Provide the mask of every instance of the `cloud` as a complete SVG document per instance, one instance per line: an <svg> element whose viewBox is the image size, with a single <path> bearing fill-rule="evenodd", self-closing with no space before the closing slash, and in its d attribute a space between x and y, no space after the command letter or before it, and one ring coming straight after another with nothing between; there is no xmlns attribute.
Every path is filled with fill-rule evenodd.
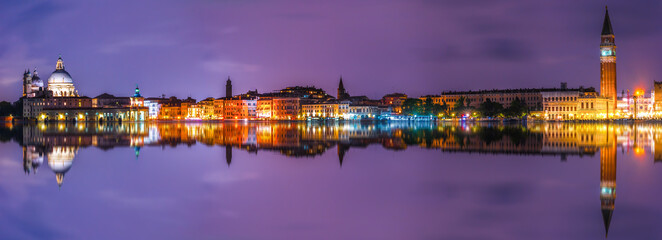
<svg viewBox="0 0 662 240"><path fill-rule="evenodd" d="M223 184L239 182L248 181L254 180L259 178L259 174L252 172L247 172L249 173L233 174L224 174L218 173L208 174L202 178L203 182L214 184Z"/></svg>
<svg viewBox="0 0 662 240"><path fill-rule="evenodd" d="M210 60L203 62L202 67L208 71L215 73L223 73L223 74L235 72L256 72L260 70L260 66L253 64L242 63L228 60Z"/></svg>
<svg viewBox="0 0 662 240"><path fill-rule="evenodd" d="M483 49L482 47L481 55L486 56L492 59L502 61L522 61L531 60L533 57L533 51L529 48L527 44L522 41L511 39L490 39L482 42Z"/></svg>
<svg viewBox="0 0 662 240"><path fill-rule="evenodd" d="M174 200L172 199L160 197L152 197L130 196L114 190L104 190L99 192L98 196L103 199L109 201L114 202L118 206L123 206L133 208L145 209L148 208L159 209L174 204Z"/></svg>
<svg viewBox="0 0 662 240"><path fill-rule="evenodd" d="M116 53L132 48L160 47L166 47L175 45L175 43L172 39L163 36L149 35L143 35L141 36L134 36L120 40L109 43L105 45L100 48L100 52L109 54Z"/></svg>

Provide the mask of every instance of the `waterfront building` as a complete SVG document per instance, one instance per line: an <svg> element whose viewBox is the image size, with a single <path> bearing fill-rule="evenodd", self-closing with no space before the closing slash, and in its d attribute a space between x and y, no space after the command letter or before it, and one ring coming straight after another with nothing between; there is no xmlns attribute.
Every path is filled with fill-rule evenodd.
<svg viewBox="0 0 662 240"><path fill-rule="evenodd" d="M272 110L272 114L271 119L278 120L292 120L296 119L299 115L301 108L301 102L300 98L296 97L277 97L273 99Z"/></svg>
<svg viewBox="0 0 662 240"><path fill-rule="evenodd" d="M168 99L165 103L162 103L158 118L162 120L175 120L182 119L181 104L181 100L180 100L173 96ZM188 114L188 109L187 112Z"/></svg>
<svg viewBox="0 0 662 240"><path fill-rule="evenodd" d="M224 111L225 99L223 98L218 98L213 100L213 112L214 110L213 117L215 119L224 119Z"/></svg>
<svg viewBox="0 0 662 240"><path fill-rule="evenodd" d="M189 105L188 104L187 113L185 119L192 120L198 120L202 119L202 109L201 104L197 103L193 103Z"/></svg>
<svg viewBox="0 0 662 240"><path fill-rule="evenodd" d="M509 107L512 102L517 99L524 101L530 111L541 111L543 108L542 93L545 92L568 91L578 91L581 89L569 89L565 88L563 83L561 88L545 88L523 89L482 90L474 91L452 91L444 92L440 95L432 96L425 96L420 99L424 101L428 97L432 99L433 104L446 105L450 111L454 109L456 103L461 99L464 99L464 105L469 107L478 108L480 104L488 100L501 104L505 108Z"/></svg>
<svg viewBox="0 0 662 240"><path fill-rule="evenodd" d="M662 113L662 82L654 81L653 93L652 96L654 104L654 112L656 113L656 117L660 118L660 113Z"/></svg>
<svg viewBox="0 0 662 240"><path fill-rule="evenodd" d="M254 119L258 116L256 115L257 111L257 97L248 97L244 98L240 96L238 97L234 97L230 99L226 99L224 102L224 119Z"/></svg>
<svg viewBox="0 0 662 240"><path fill-rule="evenodd" d="M592 89L584 89L580 91L567 91L545 92L543 94L543 113L542 117L546 120L592 120L605 119L609 116L614 116L615 112L609 112L609 105L611 102L606 98L598 96L596 92Z"/></svg>
<svg viewBox="0 0 662 240"><path fill-rule="evenodd" d="M261 97L257 100L256 113L256 117L259 119L271 119L272 117L273 105L273 99L270 97Z"/></svg>
<svg viewBox="0 0 662 240"><path fill-rule="evenodd" d="M544 116L546 120L561 120L574 119L577 109L577 98L580 98L581 92L579 91L560 91L556 92L546 92L542 93L543 100L543 104Z"/></svg>
<svg viewBox="0 0 662 240"><path fill-rule="evenodd" d="M136 84L136 87L134 91L134 95L131 97L130 98L130 106L133 107L144 107L144 103L145 99L140 93L140 90L138 86Z"/></svg>
<svg viewBox="0 0 662 240"><path fill-rule="evenodd" d="M93 101L88 97L60 97L44 96L46 97L23 98L23 117L27 119L44 120L46 116L41 114L46 110L54 111L63 109L84 108L93 108ZM37 118L41 117L41 119Z"/></svg>
<svg viewBox="0 0 662 240"><path fill-rule="evenodd" d="M346 116L345 114L345 119L353 120L370 119L374 119L379 117L380 115L380 111L378 106L364 105L350 105L348 109Z"/></svg>
<svg viewBox="0 0 662 240"><path fill-rule="evenodd" d="M630 95L629 91L625 94L618 98L617 105L617 110L620 114L620 117L624 118L643 119L656 117L655 106L655 92L653 92L648 96L646 96L643 90L635 90L635 94Z"/></svg>
<svg viewBox="0 0 662 240"><path fill-rule="evenodd" d="M163 104L168 102L168 100L169 99L161 97L163 98L145 98L144 102L144 106L148 108L148 118L151 119L158 119L159 117L159 113L161 112L161 108Z"/></svg>
<svg viewBox="0 0 662 240"><path fill-rule="evenodd" d="M400 93L391 93L393 94L388 94L382 97L381 102L382 105L387 106L391 108L393 113L397 114L401 114L402 112L402 105L407 98L408 98L406 94ZM435 103L436 104L442 105L443 104Z"/></svg>
<svg viewBox="0 0 662 240"><path fill-rule="evenodd" d="M309 102L301 104L301 114L300 118L305 119L322 118L326 119L327 118L343 119L346 118L349 111L349 101L328 100L330 101L318 102Z"/></svg>
<svg viewBox="0 0 662 240"><path fill-rule="evenodd" d="M107 107L123 107L131 105L131 101L129 97L117 97L113 95L107 93L103 93L103 94L97 96L92 99L93 103L93 107L100 107L98 108Z"/></svg>

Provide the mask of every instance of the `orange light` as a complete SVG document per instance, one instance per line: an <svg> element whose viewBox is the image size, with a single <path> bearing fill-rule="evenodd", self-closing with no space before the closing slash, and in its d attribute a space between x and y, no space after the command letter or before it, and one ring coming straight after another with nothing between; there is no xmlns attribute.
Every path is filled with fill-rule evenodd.
<svg viewBox="0 0 662 240"><path fill-rule="evenodd" d="M643 148L639 147L635 147L634 150L634 154L637 156L641 156L645 154L645 150Z"/></svg>

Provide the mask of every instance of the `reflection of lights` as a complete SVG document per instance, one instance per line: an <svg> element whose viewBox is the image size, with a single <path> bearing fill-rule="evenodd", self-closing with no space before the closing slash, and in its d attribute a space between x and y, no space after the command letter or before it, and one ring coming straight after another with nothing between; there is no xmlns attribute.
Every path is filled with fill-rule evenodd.
<svg viewBox="0 0 662 240"><path fill-rule="evenodd" d="M639 147L635 147L634 150L634 154L638 156L641 156L645 154L645 150L643 148Z"/></svg>

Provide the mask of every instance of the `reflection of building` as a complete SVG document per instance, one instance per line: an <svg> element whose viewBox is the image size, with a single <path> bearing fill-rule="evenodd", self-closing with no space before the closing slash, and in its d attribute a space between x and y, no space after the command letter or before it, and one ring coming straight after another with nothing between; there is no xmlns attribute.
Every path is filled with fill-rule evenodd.
<svg viewBox="0 0 662 240"><path fill-rule="evenodd" d="M614 208L614 203L616 196L615 190L616 186L616 164L617 160L616 153L616 146L615 135L612 130L607 132L606 139L613 139L607 142L611 142L610 146L605 147L600 150L600 189L601 189L600 193L601 209L605 228L606 236L608 233L610 224Z"/></svg>
<svg viewBox="0 0 662 240"><path fill-rule="evenodd" d="M78 147L55 146L51 150L47 155L48 159L48 163L51 170L55 173L58 186L62 186L64 176L66 173L71 168L75 155L78 151Z"/></svg>
<svg viewBox="0 0 662 240"><path fill-rule="evenodd" d="M43 162L44 158L43 151L38 151L36 147L37 146L24 146L23 149L23 162L24 170L26 174L30 174L31 173L36 174L38 168Z"/></svg>

